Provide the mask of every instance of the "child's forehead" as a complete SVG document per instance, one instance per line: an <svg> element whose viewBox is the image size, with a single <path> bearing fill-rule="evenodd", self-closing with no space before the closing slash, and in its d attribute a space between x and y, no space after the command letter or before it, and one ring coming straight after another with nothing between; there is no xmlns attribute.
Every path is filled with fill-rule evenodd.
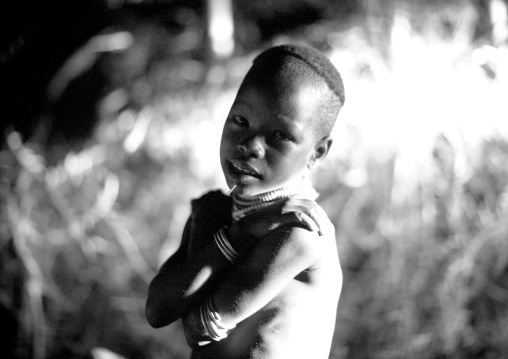
<svg viewBox="0 0 508 359"><path fill-rule="evenodd" d="M243 84L239 91L235 100L235 105L242 106L257 113L269 113L271 121L276 118L288 124L297 125L302 130L306 130L313 127L311 119L315 119L317 112L322 104L323 95L318 87L294 79L289 82L268 83L257 81L248 81Z"/></svg>

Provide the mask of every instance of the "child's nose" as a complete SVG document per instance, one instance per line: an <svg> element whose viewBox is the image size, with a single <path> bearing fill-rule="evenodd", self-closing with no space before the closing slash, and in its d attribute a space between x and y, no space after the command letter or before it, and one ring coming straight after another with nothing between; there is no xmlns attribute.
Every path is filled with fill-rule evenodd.
<svg viewBox="0 0 508 359"><path fill-rule="evenodd" d="M264 152L263 139L259 136L254 136L245 139L239 144L238 148L242 154L248 157L258 158L262 158L264 156Z"/></svg>

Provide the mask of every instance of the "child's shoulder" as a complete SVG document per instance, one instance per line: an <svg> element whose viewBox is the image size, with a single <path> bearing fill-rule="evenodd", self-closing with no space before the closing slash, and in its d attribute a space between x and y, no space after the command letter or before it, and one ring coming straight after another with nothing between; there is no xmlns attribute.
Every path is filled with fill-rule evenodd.
<svg viewBox="0 0 508 359"><path fill-rule="evenodd" d="M271 232L262 238L261 243L268 248L268 252L275 254L282 253L290 253L291 257L295 260L299 258L304 258L317 260L324 250L326 250L323 238L319 236L317 232L313 232L296 225L290 224L277 229Z"/></svg>

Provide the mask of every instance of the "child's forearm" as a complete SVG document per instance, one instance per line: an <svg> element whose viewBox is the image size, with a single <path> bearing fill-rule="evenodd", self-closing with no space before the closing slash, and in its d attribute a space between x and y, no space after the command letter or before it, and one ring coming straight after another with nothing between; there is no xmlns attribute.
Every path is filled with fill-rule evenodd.
<svg viewBox="0 0 508 359"><path fill-rule="evenodd" d="M233 267L231 271L222 279L213 293L213 301L215 309L220 316L223 323L227 325L235 325L258 311L277 295L294 277L304 270L312 266L316 259L316 245L317 235L300 228L292 228L287 230L275 231L262 238L252 252Z"/></svg>
<svg viewBox="0 0 508 359"><path fill-rule="evenodd" d="M208 344L212 342L212 338L208 335L204 326L201 319L200 305L197 305L188 311L182 318L182 325L186 340L187 344L192 348L197 348Z"/></svg>
<svg viewBox="0 0 508 359"><path fill-rule="evenodd" d="M211 283L222 269L230 264L214 243L213 241L209 241L207 245L194 255L192 261L188 261L187 248L183 247L165 263L157 275L150 284L146 308L146 318L153 327L161 327L169 324L177 320L183 315L204 296Z"/></svg>

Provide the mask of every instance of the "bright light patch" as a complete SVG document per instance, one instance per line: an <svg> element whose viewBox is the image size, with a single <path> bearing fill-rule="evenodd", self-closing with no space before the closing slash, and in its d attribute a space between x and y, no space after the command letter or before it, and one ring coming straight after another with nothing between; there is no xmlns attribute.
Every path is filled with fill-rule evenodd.
<svg viewBox="0 0 508 359"><path fill-rule="evenodd" d="M352 49L342 46L333 47L329 57L343 75L346 93L346 103L339 116L335 132L336 140L330 157L342 157L341 152L351 155L348 151L349 146L360 148L376 157L390 152L396 158L394 180L396 191L402 192L393 196L403 198L414 191L420 181L430 180L432 174L428 170L432 165L432 151L438 137L442 134L448 139L455 150L455 159L457 166L466 160L467 152L480 146L484 139L496 134L508 137L508 113L504 98L507 90L508 52L505 47L483 46L476 49L464 47L462 43L456 44L429 34L422 34L412 29L405 12L396 12L390 35L390 60L388 64L382 58L370 57L368 63L364 59L370 52L369 45ZM369 66L372 75L358 77L358 66ZM361 159L351 163L358 168L363 167L361 156L356 156ZM354 38L362 35L353 29L350 35ZM352 43L345 34L346 43ZM507 9L495 1L499 8ZM352 184L357 182L353 175Z"/></svg>
<svg viewBox="0 0 508 359"><path fill-rule="evenodd" d="M209 22L209 35L211 42L212 48L215 54L220 57L228 57L233 53L234 47L234 29L232 7L231 0L208 0Z"/></svg>
<svg viewBox="0 0 508 359"><path fill-rule="evenodd" d="M508 39L508 13L506 3L500 0L491 0L489 5L490 15L492 25L493 29L493 37L494 43L498 44L502 43Z"/></svg>

